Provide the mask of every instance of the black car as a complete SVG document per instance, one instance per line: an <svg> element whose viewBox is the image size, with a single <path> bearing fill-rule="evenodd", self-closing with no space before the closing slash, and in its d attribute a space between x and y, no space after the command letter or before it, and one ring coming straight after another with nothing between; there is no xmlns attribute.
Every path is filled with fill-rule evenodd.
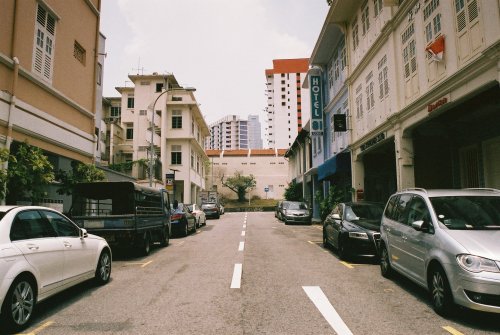
<svg viewBox="0 0 500 335"><path fill-rule="evenodd" d="M220 217L220 210L218 205L216 204L218 203L203 203L201 206L201 208L204 212L206 216L206 218L214 218L219 219Z"/></svg>
<svg viewBox="0 0 500 335"><path fill-rule="evenodd" d="M191 232L196 232L197 225L196 218L192 213L188 206L182 203L175 203L171 205L171 228L173 234L183 236L187 236Z"/></svg>
<svg viewBox="0 0 500 335"><path fill-rule="evenodd" d="M354 255L366 255L377 256L380 237L380 226L384 205L380 203L370 202L347 202L343 203L339 203L326 218L323 224L323 245L326 247L333 246L337 251L340 258L344 259Z"/></svg>

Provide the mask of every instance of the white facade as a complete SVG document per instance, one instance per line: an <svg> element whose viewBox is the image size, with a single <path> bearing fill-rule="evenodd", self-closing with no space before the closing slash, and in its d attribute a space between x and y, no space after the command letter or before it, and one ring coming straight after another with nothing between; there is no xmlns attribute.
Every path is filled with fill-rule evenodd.
<svg viewBox="0 0 500 335"><path fill-rule="evenodd" d="M228 199L237 199L237 194L221 184L221 178L233 177L236 172L239 172L245 176L253 175L256 181L256 187L249 192L250 198L273 199L283 199L285 189L290 181L288 170L288 161L284 158L285 150L263 149L256 149L252 150L206 150L210 160L210 169L207 169L206 182L210 185L209 189L217 190L222 197Z"/></svg>
<svg viewBox="0 0 500 335"><path fill-rule="evenodd" d="M151 140L153 138L154 159L161 163L161 172L157 163L156 165L154 186L159 187L164 187L166 173L175 173L175 197L179 202L192 203L196 201L197 193L205 188L203 175L208 159L204 151L204 139L209 134L207 125L200 111L194 95L194 89L180 87L173 75L161 75L156 73L152 75L134 75L128 76L135 86L116 88L121 94L121 114L119 119L120 127L109 128L113 130L113 139L123 135L124 141L111 149L114 154L110 154L110 158L117 159L122 162L140 162L133 165L132 174L140 179L140 183L149 183L149 171ZM152 131L151 123L155 123ZM152 112L154 108L154 117Z"/></svg>
<svg viewBox="0 0 500 335"><path fill-rule="evenodd" d="M261 133L261 124L258 115L249 115L248 118L248 135L249 149L262 149L263 147L263 143Z"/></svg>
<svg viewBox="0 0 500 335"><path fill-rule="evenodd" d="M279 59L273 61L273 69L266 70L267 103L266 112L267 118L266 139L270 148L289 148L294 141L298 133L310 118L310 96L309 91L301 87L306 75L309 65L309 59Z"/></svg>
<svg viewBox="0 0 500 335"><path fill-rule="evenodd" d="M326 19L345 31L348 54L347 81L351 119L352 185L370 200L383 200L395 190L411 187L445 188L466 187L499 187L500 167L488 163L499 159L491 143L500 144L500 116L499 103L500 13L498 1L480 0L441 1L437 0L414 0L400 1L400 6L389 6L398 2L377 0L364 2L334 1Z"/></svg>

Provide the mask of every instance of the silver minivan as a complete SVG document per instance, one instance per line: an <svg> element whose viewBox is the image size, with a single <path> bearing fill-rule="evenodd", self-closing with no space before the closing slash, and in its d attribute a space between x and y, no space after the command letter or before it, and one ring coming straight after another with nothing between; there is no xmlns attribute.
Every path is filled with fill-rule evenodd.
<svg viewBox="0 0 500 335"><path fill-rule="evenodd" d="M383 277L389 277L394 270L429 290L434 310L439 314L446 315L453 311L455 304L482 311L500 313L500 189L427 190L415 188L402 191L391 196L386 205L381 223L380 266Z"/></svg>

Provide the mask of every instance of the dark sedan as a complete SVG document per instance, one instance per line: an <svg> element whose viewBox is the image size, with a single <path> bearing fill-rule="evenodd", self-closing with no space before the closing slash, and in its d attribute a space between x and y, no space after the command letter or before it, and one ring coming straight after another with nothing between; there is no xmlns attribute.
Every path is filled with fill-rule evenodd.
<svg viewBox="0 0 500 335"><path fill-rule="evenodd" d="M371 202L348 202L346 203L339 203L326 218L323 224L323 245L326 247L333 246L337 251L340 258L344 259L354 255L363 255L377 256L380 237L380 229L381 219L384 208L383 204Z"/></svg>
<svg viewBox="0 0 500 335"><path fill-rule="evenodd" d="M214 218L219 219L220 217L220 210L216 203L205 203L201 205L201 209L204 211L207 218Z"/></svg>
<svg viewBox="0 0 500 335"><path fill-rule="evenodd" d="M196 217L192 213L188 206L182 203L173 203L171 211L171 225L172 233L176 235L187 236L191 230L191 232L196 232L197 225L196 224Z"/></svg>

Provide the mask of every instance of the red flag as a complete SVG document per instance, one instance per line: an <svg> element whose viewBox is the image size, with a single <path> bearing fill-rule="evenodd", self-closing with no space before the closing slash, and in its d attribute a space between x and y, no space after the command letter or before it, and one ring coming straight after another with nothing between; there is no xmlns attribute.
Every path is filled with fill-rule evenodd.
<svg viewBox="0 0 500 335"><path fill-rule="evenodd" d="M442 61L444 52L445 44L445 40L444 35L441 35L432 43L428 46L427 46L425 50L431 54L433 59L437 61Z"/></svg>

